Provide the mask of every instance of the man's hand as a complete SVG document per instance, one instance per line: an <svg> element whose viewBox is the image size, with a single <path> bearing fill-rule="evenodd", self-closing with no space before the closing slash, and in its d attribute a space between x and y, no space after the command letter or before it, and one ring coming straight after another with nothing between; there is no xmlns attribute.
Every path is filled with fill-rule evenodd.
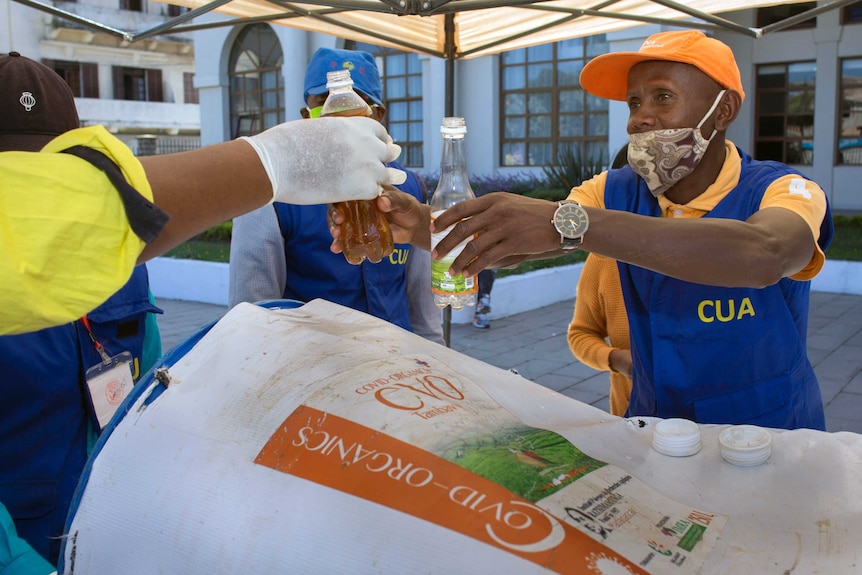
<svg viewBox="0 0 862 575"><path fill-rule="evenodd" d="M377 199L377 208L385 214L392 230L394 243L410 243L427 251L430 247L430 207L419 202L416 198L389 185L385 185L381 194ZM344 215L337 207L330 205L328 212L330 227L330 232L334 238L330 248L333 253L342 253L341 236L341 225L344 221Z"/></svg>
<svg viewBox="0 0 862 575"><path fill-rule="evenodd" d="M357 117L330 117L323 121L294 121L281 124L254 136L242 138L254 148L272 184L274 201L297 204L322 204L361 199L368 200L377 197L383 184L390 183L390 174L384 164L397 158L401 148L394 144L382 124L369 118Z"/></svg>
<svg viewBox="0 0 862 575"><path fill-rule="evenodd" d="M619 373L625 376L629 379L632 379L632 359L630 350L614 349L609 353L609 366L612 371Z"/></svg>
<svg viewBox="0 0 862 575"><path fill-rule="evenodd" d="M412 244L426 250L430 249L430 232L432 228L441 230L453 227L432 253L432 257L439 259L465 239L473 238L454 262L452 268L452 274L475 275L485 268L504 267L522 261L531 255L554 256L560 247L560 237L551 223L556 203L503 192L488 194L476 199L459 203L445 211L430 225L430 206L418 202L413 196L387 186L377 201L378 208L385 213L392 229L395 242ZM340 226L345 219L340 211L332 206L329 211L330 231L334 239L330 249L334 253L342 253Z"/></svg>
<svg viewBox="0 0 862 575"><path fill-rule="evenodd" d="M548 258L560 249L560 237L551 222L557 203L504 192L496 192L456 204L437 217L433 224L433 230L444 230L449 227L453 227L432 253L432 258L439 259L464 240L475 236L454 261L451 270L453 274L474 275L486 268L503 267L525 259L529 255L545 254Z"/></svg>

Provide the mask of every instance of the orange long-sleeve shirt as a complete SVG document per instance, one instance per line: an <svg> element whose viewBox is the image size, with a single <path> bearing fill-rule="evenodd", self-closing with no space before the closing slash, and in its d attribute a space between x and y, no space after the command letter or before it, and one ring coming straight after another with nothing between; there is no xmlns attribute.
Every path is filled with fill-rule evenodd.
<svg viewBox="0 0 862 575"><path fill-rule="evenodd" d="M594 369L610 371L610 413L623 416L628 406L632 384L631 380L623 374L611 370L609 362L610 353L615 349L630 350L629 331L616 260L589 253L582 270L577 288L573 318L568 328L567 336L570 349L578 360Z"/></svg>

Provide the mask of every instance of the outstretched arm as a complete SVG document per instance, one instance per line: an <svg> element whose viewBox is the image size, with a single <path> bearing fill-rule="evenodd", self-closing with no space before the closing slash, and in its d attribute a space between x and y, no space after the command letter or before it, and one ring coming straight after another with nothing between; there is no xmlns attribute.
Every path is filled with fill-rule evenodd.
<svg viewBox="0 0 862 575"><path fill-rule="evenodd" d="M220 223L261 206L272 200L272 187L260 160L252 147L244 141L237 140L207 147L194 151L168 155L148 156L140 158L153 192L154 202L172 217L160 235L146 246L138 262L142 262L161 254L188 239Z"/></svg>
<svg viewBox="0 0 862 575"><path fill-rule="evenodd" d="M582 245L582 249L692 282L729 287L763 287L800 271L811 261L816 249L811 227L798 213L779 207L764 208L745 221L718 219L673 219L649 217L618 211L586 207L591 222ZM464 239L476 236L453 263L453 273L475 274L486 268L510 264L513 259L535 259L559 255L560 237L550 223L556 203L503 193L496 193L458 204L449 209L433 223L436 228L455 227L438 245L433 257L445 254Z"/></svg>
<svg viewBox="0 0 862 575"><path fill-rule="evenodd" d="M595 228L591 227L592 237L584 242L585 249L687 281L725 287L765 287L802 270L811 260L815 250L815 239L804 219L792 211L782 208L767 208L757 212L745 221L718 219L683 219L651 218L607 210L590 210L590 217L595 216Z"/></svg>
<svg viewBox="0 0 862 575"><path fill-rule="evenodd" d="M380 123L367 118L335 118L322 122L293 121L281 124L258 135L183 153L140 158L157 205L172 217L160 236L148 245L142 254L141 261L148 259L215 225L273 201L297 204L323 204L351 199L371 199L377 196L381 185L389 181L389 173L384 164L394 159L400 152Z"/></svg>

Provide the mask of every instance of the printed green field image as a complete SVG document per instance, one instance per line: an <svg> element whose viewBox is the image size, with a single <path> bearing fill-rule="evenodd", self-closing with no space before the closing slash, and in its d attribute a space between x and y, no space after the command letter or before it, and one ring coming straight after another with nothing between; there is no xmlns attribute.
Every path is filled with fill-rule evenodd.
<svg viewBox="0 0 862 575"><path fill-rule="evenodd" d="M457 465L504 487L530 502L535 502L549 496L582 476L606 465L606 463L589 457L560 435L550 431L528 427L520 427L500 431L492 435L461 440L445 448L440 456Z"/></svg>

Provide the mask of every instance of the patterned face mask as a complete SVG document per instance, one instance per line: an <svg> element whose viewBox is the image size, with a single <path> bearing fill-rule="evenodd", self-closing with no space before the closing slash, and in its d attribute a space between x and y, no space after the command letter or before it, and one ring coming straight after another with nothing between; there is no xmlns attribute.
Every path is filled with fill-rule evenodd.
<svg viewBox="0 0 862 575"><path fill-rule="evenodd" d="M657 130L629 135L628 162L631 166L645 181L652 194L657 197L691 173L700 162L711 140L718 131L714 129L709 138L704 138L701 133L701 127L717 107L726 90L721 90L713 104L695 128L684 128Z"/></svg>

